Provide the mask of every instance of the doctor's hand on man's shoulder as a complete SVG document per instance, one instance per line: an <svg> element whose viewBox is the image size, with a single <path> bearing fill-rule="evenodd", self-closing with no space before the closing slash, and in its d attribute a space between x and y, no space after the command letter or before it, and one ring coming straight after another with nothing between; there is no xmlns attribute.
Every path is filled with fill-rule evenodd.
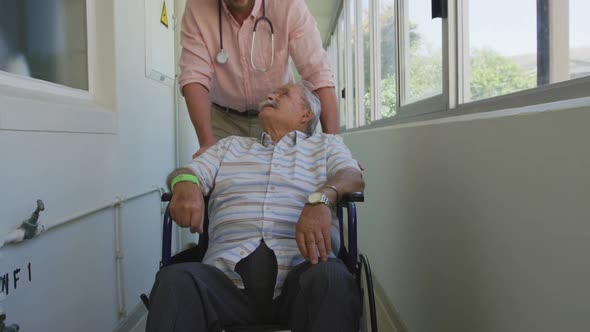
<svg viewBox="0 0 590 332"><path fill-rule="evenodd" d="M216 141L214 140L212 141L206 142L200 145L200 147L192 156L193 159L199 156L205 152L207 151L207 149L214 145L215 145Z"/></svg>

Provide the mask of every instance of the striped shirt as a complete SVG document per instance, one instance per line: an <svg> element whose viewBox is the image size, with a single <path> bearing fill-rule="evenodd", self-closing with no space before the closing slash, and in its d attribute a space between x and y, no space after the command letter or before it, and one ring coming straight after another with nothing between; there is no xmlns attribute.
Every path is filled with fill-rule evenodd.
<svg viewBox="0 0 590 332"><path fill-rule="evenodd" d="M236 264L256 249L262 239L276 255L278 270L274 296L279 296L286 277L291 268L304 261L295 241L295 227L309 194L315 191L339 170L350 167L359 168L340 136L321 133L310 136L298 131L292 131L275 144L265 132L260 139L232 136L221 140L187 165L199 178L205 194L210 196L209 205L209 246L203 261L220 269L240 288L244 288L241 277L234 270ZM333 212L331 231L333 251L339 249L338 220Z"/></svg>

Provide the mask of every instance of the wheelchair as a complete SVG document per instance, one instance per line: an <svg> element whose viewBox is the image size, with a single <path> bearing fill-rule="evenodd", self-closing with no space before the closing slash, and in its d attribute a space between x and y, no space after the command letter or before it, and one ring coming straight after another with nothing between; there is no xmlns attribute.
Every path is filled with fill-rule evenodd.
<svg viewBox="0 0 590 332"><path fill-rule="evenodd" d="M370 319L370 331L378 332L374 293L371 270L368 258L364 254L359 254L357 244L357 215L355 202L364 202L364 197L363 193L358 192L345 194L337 206L337 216L339 223L340 248L337 256L346 266L349 272L353 275L360 290L362 301L361 330L365 331L367 319ZM170 216L169 203L172 197L172 193L164 193L161 198L162 203L167 202L163 224L162 258L160 264L160 268L173 264L187 262L201 262L207 249L209 240L208 231L208 197L205 197L205 211L203 228L204 232L200 234L197 246L191 248L172 256L171 249L173 220ZM289 326L277 325L252 325L240 327L232 327L225 332L268 332L289 330ZM347 210L348 237L346 243L343 224L344 209ZM149 297L145 294L141 294L141 300L149 311ZM367 293L369 310L367 315L364 298L365 289ZM362 276L364 270L366 289L362 286Z"/></svg>

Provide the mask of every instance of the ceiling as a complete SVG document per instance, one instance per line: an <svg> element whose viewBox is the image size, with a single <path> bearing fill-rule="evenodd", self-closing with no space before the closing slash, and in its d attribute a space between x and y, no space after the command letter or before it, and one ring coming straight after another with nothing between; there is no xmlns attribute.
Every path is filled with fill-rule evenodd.
<svg viewBox="0 0 590 332"><path fill-rule="evenodd" d="M305 0L306 3L312 14L315 18L318 24L319 29L323 40L325 45L328 37L328 34L332 24L332 22L337 14L338 9L342 0Z"/></svg>

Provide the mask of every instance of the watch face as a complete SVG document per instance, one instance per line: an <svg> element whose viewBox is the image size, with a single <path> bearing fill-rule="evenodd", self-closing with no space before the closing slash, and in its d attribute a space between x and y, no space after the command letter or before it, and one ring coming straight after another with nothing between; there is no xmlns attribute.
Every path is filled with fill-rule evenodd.
<svg viewBox="0 0 590 332"><path fill-rule="evenodd" d="M312 204L315 204L320 203L323 195L321 192L312 192L308 197L308 202Z"/></svg>

